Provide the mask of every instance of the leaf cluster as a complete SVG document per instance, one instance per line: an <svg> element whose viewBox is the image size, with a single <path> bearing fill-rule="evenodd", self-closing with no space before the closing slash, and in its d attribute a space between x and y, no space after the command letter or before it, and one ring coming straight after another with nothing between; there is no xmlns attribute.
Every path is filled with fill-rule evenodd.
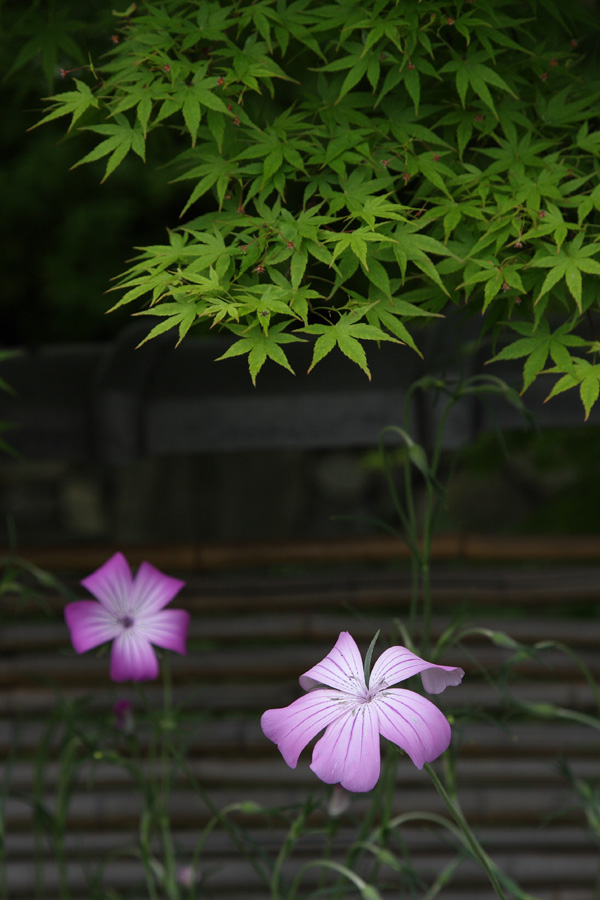
<svg viewBox="0 0 600 900"><path fill-rule="evenodd" d="M122 294L114 307L136 302L141 314L159 318L148 338L175 328L180 341L198 321L229 331L236 339L225 356L247 355L253 381L268 358L289 369L284 345L297 340L314 340L312 367L336 347L369 374L365 344L388 340L418 353L418 328L457 305L481 319L481 331L494 341L497 360L524 358L523 390L545 371L559 376L550 394L577 387L587 415L598 396L600 374L594 325L599 305L600 127L597 114L600 82L591 53L600 23L584 4L544 0L525 5L514 0L422 0L319 3L315 0L260 0L252 4L167 0L139 3L115 14L114 46L52 97L40 124L62 118L91 146L76 165L103 160L106 179L131 152L143 160L161 128L177 135L179 152L170 160L174 181L190 184L181 223L164 244L142 248L116 285Z"/></svg>

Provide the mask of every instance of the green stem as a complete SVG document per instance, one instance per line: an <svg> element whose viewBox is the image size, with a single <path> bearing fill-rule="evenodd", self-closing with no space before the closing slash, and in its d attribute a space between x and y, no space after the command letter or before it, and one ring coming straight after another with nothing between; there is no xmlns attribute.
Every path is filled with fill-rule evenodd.
<svg viewBox="0 0 600 900"><path fill-rule="evenodd" d="M161 782L159 790L159 825L162 842L165 873L165 886L167 894L173 900L179 900L180 894L176 876L176 862L169 816L169 800L171 788L171 778L169 754L169 748L166 735L173 729L172 695L172 680L169 655L166 653L161 667L163 678L163 715L162 720L159 724Z"/></svg>
<svg viewBox="0 0 600 900"><path fill-rule="evenodd" d="M473 832L459 807L458 802L452 799L429 763L426 763L424 767L431 779L437 791L460 830L464 836L466 844L487 875L497 896L501 900L507 900L506 896L496 874L496 866L485 851Z"/></svg>
<svg viewBox="0 0 600 900"><path fill-rule="evenodd" d="M386 849L391 834L390 825L392 819L394 795L394 787L396 782L397 770L400 756L393 747L388 745L386 749L386 758L382 780L383 786L382 793L383 797L381 817L381 821L378 829L379 837L379 845L382 849ZM378 873L382 862L376 858L373 865L370 877L370 883L376 883Z"/></svg>
<svg viewBox="0 0 600 900"><path fill-rule="evenodd" d="M323 860L313 860L303 865L296 876L286 900L295 900L299 886L305 873L312 868L319 867L329 869L338 873L355 886L363 898L369 897L372 900L382 900L381 896L374 886L368 884L358 875L348 868L332 860ZM344 900L347 900L348 895L346 889L344 889Z"/></svg>
<svg viewBox="0 0 600 900"><path fill-rule="evenodd" d="M147 841L141 841L147 886L153 897L156 897L155 879L150 862L152 854L151 841L151 833L157 826L162 852L162 860L164 871L164 888L166 896L173 900L179 900L180 892L176 876L176 861L169 815L169 800L171 788L170 751L171 744L169 734L173 727L172 714L172 682L169 658L166 654L161 666L163 689L163 708L159 718L151 706L142 687L138 684L138 692L153 726L148 751L149 781L146 786L145 792L150 833Z"/></svg>
<svg viewBox="0 0 600 900"><path fill-rule="evenodd" d="M160 831L162 839L165 871L165 886L167 895L175 900L179 900L180 893L178 883L176 877L176 863L169 817L165 809L161 809L159 813L160 827Z"/></svg>
<svg viewBox="0 0 600 900"><path fill-rule="evenodd" d="M412 464L410 455L407 455L404 466L404 478L405 500L407 511L407 524L405 526L413 546L418 547L418 528L416 514L412 473Z"/></svg>
<svg viewBox="0 0 600 900"><path fill-rule="evenodd" d="M408 432L392 427L387 427L381 432L379 444L380 455L385 476L394 508L404 532L404 540L410 552L411 558L411 590L409 612L409 634L414 640L414 631L419 607L421 553L419 548L411 474L411 462L408 457L404 464L404 478L406 513L400 500L394 479L392 466L388 462L384 440L387 433L399 434L406 443Z"/></svg>
<svg viewBox="0 0 600 900"><path fill-rule="evenodd" d="M333 847L333 842L338 829L338 820L332 819L328 822L327 833L323 854L324 858L329 859L331 858ZM320 873L317 888L317 893L323 891L326 885L327 870L323 869Z"/></svg>
<svg viewBox="0 0 600 900"><path fill-rule="evenodd" d="M146 886L148 892L149 900L158 900L158 896L155 881L155 875L151 863L152 851L150 843L150 835L145 833L143 829L144 816L140 823L140 835L139 839L140 849L140 854L143 866ZM152 815L151 811L149 808L147 812L148 817Z"/></svg>
<svg viewBox="0 0 600 900"><path fill-rule="evenodd" d="M415 630L419 605L421 574L421 562L419 554L411 553L411 589L409 613L409 634L414 647L415 641Z"/></svg>
<svg viewBox="0 0 600 900"><path fill-rule="evenodd" d="M58 866L59 889L61 900L68 900L70 894L68 872L66 861L66 857L64 849L64 835L54 837L54 850L56 855Z"/></svg>
<svg viewBox="0 0 600 900"><path fill-rule="evenodd" d="M163 678L163 711L166 719L171 716L172 708L172 698L173 694L171 669L170 664L170 658L167 652L162 663L161 670Z"/></svg>
<svg viewBox="0 0 600 900"><path fill-rule="evenodd" d="M445 492L438 483L438 473L443 445L443 439L448 415L454 403L455 396L452 395L446 404L441 415L430 457L429 476L426 481L426 498L421 551L421 577L423 620L421 643L421 654L426 657L429 651L432 609L431 578L430 568L433 536L438 512Z"/></svg>
<svg viewBox="0 0 600 900"><path fill-rule="evenodd" d="M428 481L426 489L426 506L422 542L419 571L423 617L421 641L421 655L426 657L429 650L432 609L431 582L431 574L430 569L434 521L433 506L433 488Z"/></svg>
<svg viewBox="0 0 600 900"><path fill-rule="evenodd" d="M385 818L386 800L386 794L393 792L386 790L389 782L394 779L391 773L395 775L398 758L396 751L389 745L386 750L382 774L374 791L372 801L366 814L363 819L357 836L346 856L345 865L349 869L353 869L362 851L362 845L373 828L378 814L383 809ZM391 802L391 796L387 798Z"/></svg>
<svg viewBox="0 0 600 900"><path fill-rule="evenodd" d="M272 900L280 900L280 881L284 862L293 848L297 838L297 832L298 820L296 820L289 829L288 834L282 845L275 861L271 878L271 896ZM302 813L300 818L302 819Z"/></svg>
<svg viewBox="0 0 600 900"><path fill-rule="evenodd" d="M388 431L397 432L394 428L387 428L382 431L380 438L380 454L385 475L395 511L404 529L406 542L412 554L418 549L415 543L413 533L410 522L405 515L397 490L393 475L393 470L387 459L386 450L384 443L385 436Z"/></svg>

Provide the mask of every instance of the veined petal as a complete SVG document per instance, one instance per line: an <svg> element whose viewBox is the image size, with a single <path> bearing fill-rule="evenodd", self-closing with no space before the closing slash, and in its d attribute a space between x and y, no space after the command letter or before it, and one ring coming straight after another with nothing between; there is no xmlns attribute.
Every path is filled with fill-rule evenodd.
<svg viewBox="0 0 600 900"><path fill-rule="evenodd" d="M374 665L370 676L369 687L374 688L383 682L387 685L391 686L416 674L422 673L423 686L428 693L440 693L448 686L456 686L460 683L464 674L463 668L442 666L425 661L406 648L399 646L394 646L383 652Z"/></svg>
<svg viewBox="0 0 600 900"><path fill-rule="evenodd" d="M460 684L465 673L463 669L459 667L434 666L420 673L424 690L431 694L437 694L443 692L447 686L456 686Z"/></svg>
<svg viewBox="0 0 600 900"><path fill-rule="evenodd" d="M366 694L366 686L364 678L364 669L361 654L352 636L347 632L341 632L335 645L328 655L319 663L302 675L299 680L301 685L306 691L318 684L324 685L361 697Z"/></svg>
<svg viewBox="0 0 600 900"><path fill-rule="evenodd" d="M329 726L314 748L311 768L320 779L328 784L340 783L342 787L354 792L363 792L371 790L377 782L380 772L380 746L378 720L378 710L369 702L356 704L346 715L340 717Z"/></svg>
<svg viewBox="0 0 600 900"><path fill-rule="evenodd" d="M119 551L98 569L80 582L106 609L117 615L122 615L128 612L128 603L133 583L129 564L123 555Z"/></svg>
<svg viewBox="0 0 600 900"><path fill-rule="evenodd" d="M130 608L133 613L154 613L160 611L172 600L185 584L185 582L167 575L163 573L147 562L142 562L136 574L130 596Z"/></svg>
<svg viewBox="0 0 600 900"><path fill-rule="evenodd" d="M414 692L398 688L382 691L375 696L371 703L377 709L379 726L379 730L382 736L398 745L407 753L417 768L421 769L425 762L431 762L447 749L451 738L451 728L443 713L429 700Z"/></svg>
<svg viewBox="0 0 600 900"><path fill-rule="evenodd" d="M111 658L110 678L114 681L120 682L129 680L136 681L151 680L157 678L159 671L158 662L153 648L149 641L142 635L136 633L135 626L127 629L123 629L113 643Z"/></svg>
<svg viewBox="0 0 600 900"><path fill-rule="evenodd" d="M77 653L82 653L116 637L122 629L114 615L102 605L94 600L84 600L68 603L64 611L65 619L70 632L73 646Z"/></svg>
<svg viewBox="0 0 600 900"><path fill-rule="evenodd" d="M186 655L186 642L190 616L188 612L180 609L170 609L159 611L151 614L138 616L135 621L135 631L153 644L166 649L172 650L183 655Z"/></svg>
<svg viewBox="0 0 600 900"><path fill-rule="evenodd" d="M296 767L299 755L313 737L341 715L346 715L348 708L348 700L337 691L325 689L316 689L298 699L287 707L268 710L261 716L261 727L266 737L276 743L286 763L292 768Z"/></svg>

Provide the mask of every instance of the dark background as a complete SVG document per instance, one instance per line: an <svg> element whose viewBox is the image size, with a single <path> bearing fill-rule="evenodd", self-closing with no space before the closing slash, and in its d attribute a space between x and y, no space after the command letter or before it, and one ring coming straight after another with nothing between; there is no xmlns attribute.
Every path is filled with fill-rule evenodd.
<svg viewBox="0 0 600 900"><path fill-rule="evenodd" d="M3 529L23 543L102 540L121 542L339 537L379 532L374 517L394 526L396 519L376 451L378 430L348 397L357 417L357 435L346 440L273 442L266 428L263 441L199 448L182 433L177 446L166 453L143 441L119 459L105 451L96 416L99 387L110 385L125 390L138 379L137 407L142 426L156 396L177 398L185 387L174 378L174 338L145 374L143 358L132 349L125 366L113 362L133 325L129 308L106 314L116 295L106 293L137 247L165 240L165 228L177 226L188 189L169 181L177 174L163 165L179 135L165 127L149 138L147 163L130 156L103 185L101 163L68 170L88 150L85 134L66 135L66 118L29 131L43 115L42 99L66 87L90 53L95 59L110 47L115 21L109 5L99 0L76 7L66 3L0 3L0 103L2 109L0 191L1 346L17 355L0 362L0 374L14 391L0 393L0 413L6 445L0 459L0 511ZM597 474L599 432L596 424L583 425L583 411L573 391L568 394L569 414L557 399L542 407L543 393L530 390L524 401L544 414L543 428L531 430L516 414L506 418L503 400L495 413L469 408L453 426L447 458L463 443L470 445L452 481L440 527L448 531L597 533L600 484ZM213 364L204 352L201 370L191 368L204 397L235 397L242 420L256 397L305 392L308 406L325 392L321 417L326 421L328 401L333 419L344 401L343 392L327 394L327 379L348 380L368 406L368 384L343 357L318 381L300 369L294 384L272 364L254 390L239 360ZM452 364L446 329L424 365L402 348L392 380L386 374L373 388L373 399L394 387L389 424L401 424L401 393L408 382L432 368L444 376L460 374L460 363ZM429 440L432 432L414 415L415 437ZM124 420L124 440L137 440L131 418ZM519 386L518 367L507 372L508 379ZM164 428L182 431L175 416ZM198 406L199 430L207 410ZM298 429L293 405L289 421ZM38 34L38 50L28 49ZM106 415L115 423L112 406Z"/></svg>

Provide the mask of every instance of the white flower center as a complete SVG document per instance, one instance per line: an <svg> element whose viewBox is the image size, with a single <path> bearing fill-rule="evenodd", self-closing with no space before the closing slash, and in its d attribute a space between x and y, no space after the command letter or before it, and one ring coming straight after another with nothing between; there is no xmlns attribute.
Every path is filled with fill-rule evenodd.
<svg viewBox="0 0 600 900"><path fill-rule="evenodd" d="M379 693L386 689L388 687L387 682L381 681L376 685L369 687L366 692L363 698L362 697L362 702L367 703L371 702L375 697Z"/></svg>

